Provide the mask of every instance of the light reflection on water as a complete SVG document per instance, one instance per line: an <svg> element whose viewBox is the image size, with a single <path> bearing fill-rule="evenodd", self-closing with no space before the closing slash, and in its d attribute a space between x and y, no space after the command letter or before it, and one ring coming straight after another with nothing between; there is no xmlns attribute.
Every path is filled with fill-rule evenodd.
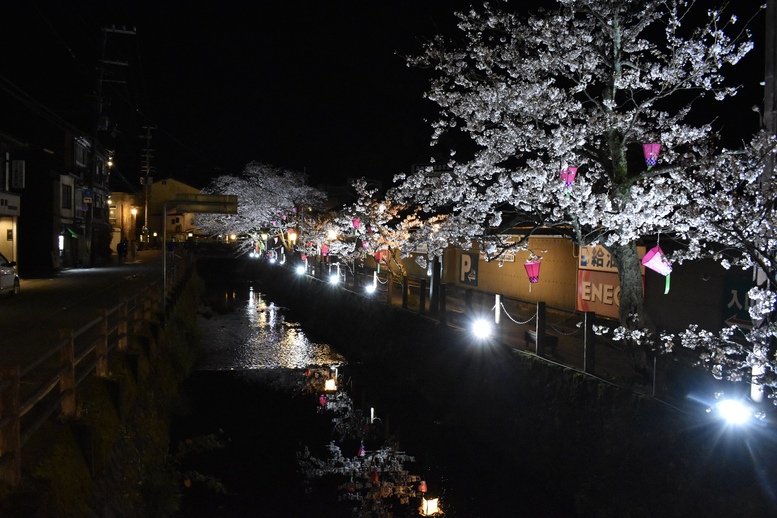
<svg viewBox="0 0 777 518"><path fill-rule="evenodd" d="M201 312L198 321L202 335L203 353L198 365L200 370L235 370L277 368L296 369L345 363L345 359L326 344L311 342L301 329L299 324L286 319L284 309L266 300L261 293L254 291L253 287L247 287L244 294L232 289L224 292L223 306L218 308L208 308Z"/></svg>

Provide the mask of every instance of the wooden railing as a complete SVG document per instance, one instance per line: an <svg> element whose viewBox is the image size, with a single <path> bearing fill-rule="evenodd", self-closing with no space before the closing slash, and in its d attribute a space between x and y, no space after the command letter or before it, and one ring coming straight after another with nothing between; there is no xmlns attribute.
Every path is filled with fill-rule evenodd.
<svg viewBox="0 0 777 518"><path fill-rule="evenodd" d="M99 316L77 329L61 329L59 340L35 362L26 366L0 366L0 481L16 486L21 480L22 473L23 449L31 437L54 415L66 419L76 417L77 408L78 388L90 376L106 377L116 357L116 351L123 352L127 350L129 336L140 332L144 323L150 320L153 314L159 311L162 303L162 287L160 280L148 287L142 292L125 300L112 308L101 310Z"/></svg>

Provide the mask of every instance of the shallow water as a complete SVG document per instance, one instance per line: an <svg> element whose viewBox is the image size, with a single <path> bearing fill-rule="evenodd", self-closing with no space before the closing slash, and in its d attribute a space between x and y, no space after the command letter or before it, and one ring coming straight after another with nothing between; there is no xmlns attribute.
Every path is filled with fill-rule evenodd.
<svg viewBox="0 0 777 518"><path fill-rule="evenodd" d="M191 411L175 421L171 437L172 446L195 437L214 436L224 447L188 455L180 467L203 475L182 491L184 496L181 517L301 516L341 517L364 516L419 516L420 496L439 497L444 516L469 518L501 516L572 516L555 510L555 503L531 484L531 476L500 454L499 437L486 444L474 444L432 421L409 414L401 399L378 397L385 408L373 408L374 400L359 381L374 374L352 365L329 344L313 342L285 308L279 307L262 295L257 286L212 287L198 318L205 349L197 370L185 386ZM365 459L382 457L388 444L389 451L401 454L402 466L380 472L380 485L411 490L378 499ZM323 394L324 378L338 377L338 392ZM204 482L210 475L227 489L223 495ZM427 482L429 493L422 495L415 491L421 478ZM329 447L333 443L344 458L334 461ZM310 468L319 459L324 470ZM362 445L366 451L365 458L357 455ZM378 509L364 510L376 500ZM299 461L309 451L308 463Z"/></svg>
<svg viewBox="0 0 777 518"><path fill-rule="evenodd" d="M199 323L205 342L204 355L198 363L198 370L239 370L269 368L296 369L345 363L345 359L326 344L315 343L308 339L298 323L287 320L284 310L268 300L252 286L248 288L228 290L216 297L213 305L201 312Z"/></svg>

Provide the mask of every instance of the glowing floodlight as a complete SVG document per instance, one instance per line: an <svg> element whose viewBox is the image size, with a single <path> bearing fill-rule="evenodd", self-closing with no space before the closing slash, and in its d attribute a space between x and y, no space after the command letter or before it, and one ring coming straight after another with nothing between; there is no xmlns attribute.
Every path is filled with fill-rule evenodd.
<svg viewBox="0 0 777 518"><path fill-rule="evenodd" d="M437 515L441 513L438 502L439 498L430 499L422 498L420 510L420 514L423 516L433 516Z"/></svg>
<svg viewBox="0 0 777 518"><path fill-rule="evenodd" d="M377 289L378 279L377 272L373 272L373 280L372 284L368 285L365 287L365 291L370 294L375 292Z"/></svg>
<svg viewBox="0 0 777 518"><path fill-rule="evenodd" d="M747 405L740 401L731 399L727 399L720 402L715 405L722 418L731 424L738 425L744 424L753 416L753 412Z"/></svg>
<svg viewBox="0 0 777 518"><path fill-rule="evenodd" d="M305 266L301 265L296 266L296 270L297 274L301 275L305 274L306 268L305 270Z"/></svg>
<svg viewBox="0 0 777 518"><path fill-rule="evenodd" d="M492 326L487 320L483 319L478 319L473 322L472 327L473 332L478 338L485 339L491 336L492 332Z"/></svg>

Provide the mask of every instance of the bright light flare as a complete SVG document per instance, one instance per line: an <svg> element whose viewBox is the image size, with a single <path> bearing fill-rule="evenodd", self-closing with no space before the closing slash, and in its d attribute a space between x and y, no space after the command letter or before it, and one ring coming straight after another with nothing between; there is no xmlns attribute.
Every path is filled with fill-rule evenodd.
<svg viewBox="0 0 777 518"><path fill-rule="evenodd" d="M376 287L374 284L370 284L365 287L365 291L369 294L371 294L375 292L376 291Z"/></svg>
<svg viewBox="0 0 777 518"><path fill-rule="evenodd" d="M730 424L738 425L745 424L753 416L753 412L748 406L740 401L731 399L727 399L716 404L715 407L723 419Z"/></svg>
<svg viewBox="0 0 777 518"><path fill-rule="evenodd" d="M476 336L481 339L486 339L491 336L493 331L492 326L488 320L482 319L478 319L473 322L472 326L472 330L475 335Z"/></svg>
<svg viewBox="0 0 777 518"><path fill-rule="evenodd" d="M305 267L301 265L300 265L296 267L296 273L300 275L304 275L306 271Z"/></svg>
<svg viewBox="0 0 777 518"><path fill-rule="evenodd" d="M329 279L330 283L335 284L339 283L340 280L339 275L340 274L332 274Z"/></svg>

